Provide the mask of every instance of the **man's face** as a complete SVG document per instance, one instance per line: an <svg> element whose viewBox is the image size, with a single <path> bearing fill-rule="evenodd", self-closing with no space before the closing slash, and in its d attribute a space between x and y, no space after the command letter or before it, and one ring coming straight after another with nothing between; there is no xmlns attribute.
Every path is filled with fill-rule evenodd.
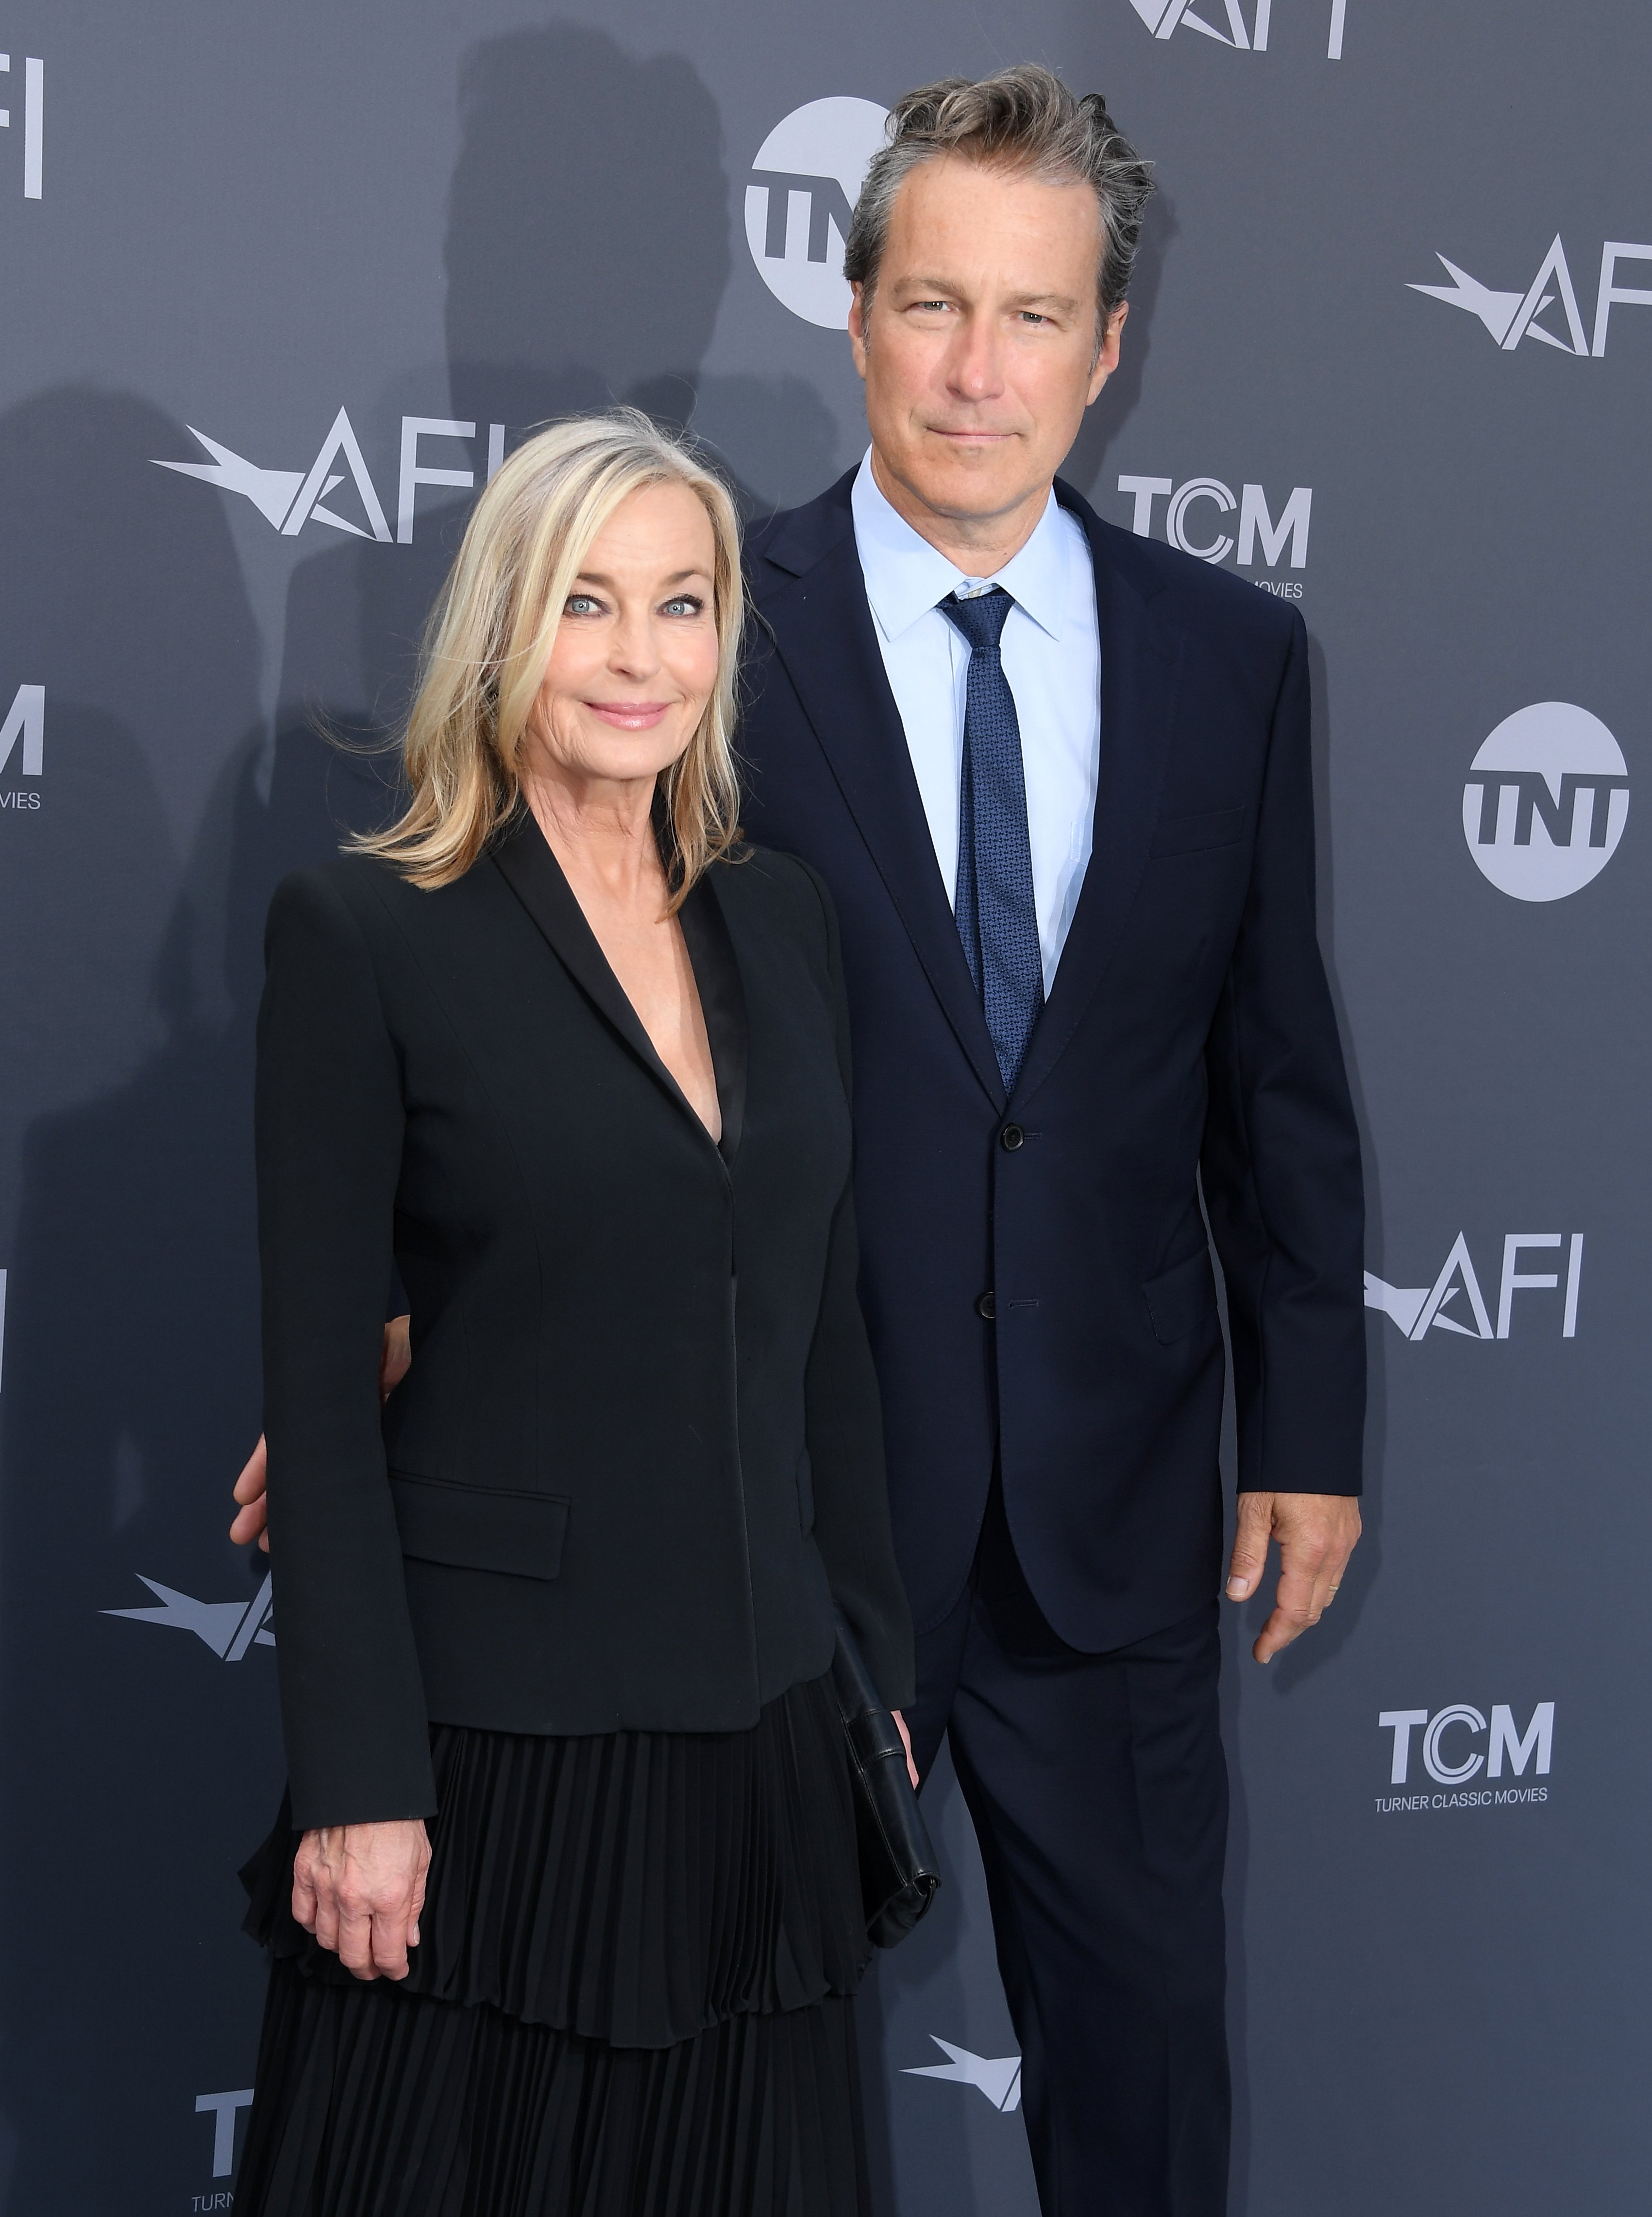
<svg viewBox="0 0 1652 2217"><path fill-rule="evenodd" d="M1100 208L1088 184L1056 183L946 154L919 165L899 187L870 311L857 286L848 325L857 367L866 381L867 413L877 462L923 507L941 516L987 521L1042 494L1073 443L1083 413L1116 365L1125 308L1113 312L1099 357L1096 351L1097 283L1102 240Z"/></svg>

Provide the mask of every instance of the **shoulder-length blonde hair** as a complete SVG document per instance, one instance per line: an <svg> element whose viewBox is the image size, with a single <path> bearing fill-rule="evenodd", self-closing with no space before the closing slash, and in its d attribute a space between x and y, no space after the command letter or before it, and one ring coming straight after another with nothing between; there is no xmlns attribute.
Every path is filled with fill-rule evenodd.
<svg viewBox="0 0 1652 2217"><path fill-rule="evenodd" d="M656 813L675 910L705 869L737 844L739 794L732 749L743 600L737 520L728 487L688 444L632 408L566 420L530 439L505 461L477 502L455 561L426 624L417 689L401 738L408 805L387 830L354 838L349 847L392 863L415 885L432 890L463 876L521 803L518 756L566 601L595 535L627 496L657 483L681 483L701 500L712 525L718 665L715 688L687 750L661 775Z"/></svg>

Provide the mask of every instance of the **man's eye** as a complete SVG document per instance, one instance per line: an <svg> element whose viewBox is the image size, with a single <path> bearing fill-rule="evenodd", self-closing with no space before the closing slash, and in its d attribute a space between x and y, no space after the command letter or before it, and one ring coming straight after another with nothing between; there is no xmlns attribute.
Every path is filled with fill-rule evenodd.
<svg viewBox="0 0 1652 2217"><path fill-rule="evenodd" d="M1046 325L1051 319L1047 317L1036 312L1021 312L1021 320L1025 323L1039 325Z"/></svg>

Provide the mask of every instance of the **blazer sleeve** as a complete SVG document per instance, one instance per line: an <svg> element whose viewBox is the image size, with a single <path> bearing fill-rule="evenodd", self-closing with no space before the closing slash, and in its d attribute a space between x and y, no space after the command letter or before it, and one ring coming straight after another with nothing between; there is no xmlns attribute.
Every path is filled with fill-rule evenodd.
<svg viewBox="0 0 1652 2217"><path fill-rule="evenodd" d="M1316 931L1310 698L1305 630L1298 614L1275 705L1260 795L1251 879L1238 938L1206 1049L1209 1103L1201 1167L1206 1207L1225 1279L1236 1390L1240 1489L1356 1494L1360 1491L1365 1381L1363 1285L1364 1207L1360 1145Z"/></svg>
<svg viewBox="0 0 1652 2217"><path fill-rule="evenodd" d="M367 942L342 895L323 873L304 872L285 880L273 900L266 935L267 978L258 1022L256 1127L270 1537L279 1680L295 1827L426 1816L435 1807L425 1700L411 1628L380 1430L378 1374L404 1124L400 1074Z"/></svg>
<svg viewBox="0 0 1652 2217"><path fill-rule="evenodd" d="M887 1492L879 1392L857 1289L859 1260L851 1171L834 1212L819 1315L805 1375L805 1423L815 1505L814 1535L835 1602L848 1623L884 1701L891 1708L903 1708L915 1699L915 1673L911 1615L895 1558ZM838 1057L847 1098L852 1099L849 1029L837 923L829 893L814 870L801 863L814 885L823 913Z"/></svg>

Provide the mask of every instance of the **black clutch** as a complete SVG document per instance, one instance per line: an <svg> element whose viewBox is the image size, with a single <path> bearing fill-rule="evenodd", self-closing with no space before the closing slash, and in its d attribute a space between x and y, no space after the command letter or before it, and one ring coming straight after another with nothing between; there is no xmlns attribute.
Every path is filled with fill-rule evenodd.
<svg viewBox="0 0 1652 2217"><path fill-rule="evenodd" d="M891 1714L881 1700L852 1635L840 1614L832 1673L833 1689L845 1728L854 1788L860 1880L868 1937L877 1947L891 1948L909 1934L928 1911L940 1882L936 1857L907 1767L906 1752Z"/></svg>

